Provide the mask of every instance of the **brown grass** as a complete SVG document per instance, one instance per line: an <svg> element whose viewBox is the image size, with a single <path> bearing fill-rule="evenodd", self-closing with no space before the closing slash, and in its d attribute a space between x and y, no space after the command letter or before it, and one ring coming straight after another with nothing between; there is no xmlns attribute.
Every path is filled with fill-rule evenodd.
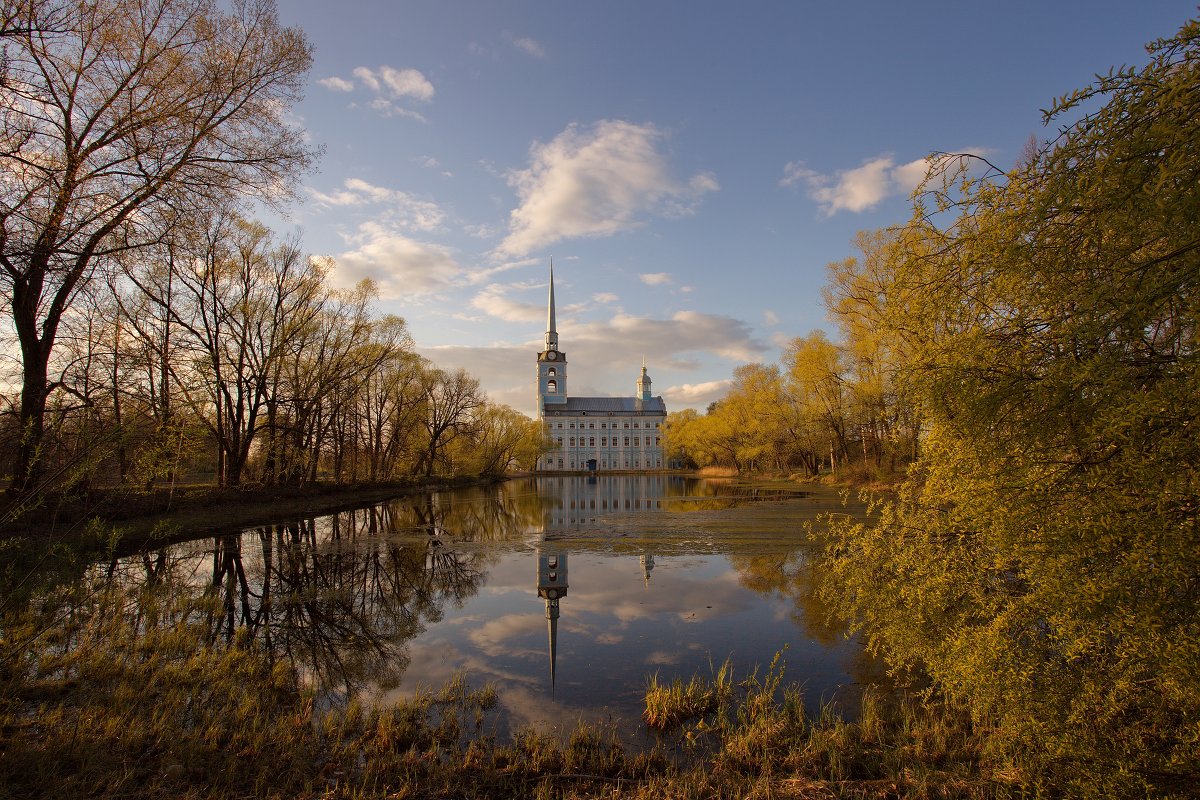
<svg viewBox="0 0 1200 800"><path fill-rule="evenodd" d="M1019 790L1019 783L988 773L979 738L964 713L949 707L867 693L860 718L847 722L830 707L815 719L807 718L798 688L784 684L782 660L735 683L727 665L710 677L648 686L647 713L655 706L661 743L647 752L627 752L609 730L581 725L564 741L527 729L502 742L489 729L498 694L491 687L473 688L462 678L398 704L367 704L354 700L323 712L289 663L275 659L247 635L227 644L211 639L210 615L217 612L206 594L164 594L100 586L44 596L20 610L9 609L0 632L0 798L155 798L475 798L508 797L583 798L761 798L992 797Z"/></svg>

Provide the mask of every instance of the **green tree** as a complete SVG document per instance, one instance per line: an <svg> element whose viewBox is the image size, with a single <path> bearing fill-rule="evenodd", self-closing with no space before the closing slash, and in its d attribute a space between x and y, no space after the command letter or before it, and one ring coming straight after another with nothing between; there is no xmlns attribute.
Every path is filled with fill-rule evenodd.
<svg viewBox="0 0 1200 800"><path fill-rule="evenodd" d="M787 391L790 402L795 409L795 420L800 458L810 474L817 474L823 456L829 454L831 468L835 470L848 459L847 429L848 418L843 356L839 347L829 341L823 332L815 331L808 336L795 338L784 351L783 362L787 375Z"/></svg>
<svg viewBox="0 0 1200 800"><path fill-rule="evenodd" d="M1072 791L1122 796L1192 791L1200 775L1196 720L1200 715L1200 340L1200 24L1192 20L1173 38L1154 43L1148 66L1111 72L1056 103L1046 120L1066 120L1058 136L1005 174L974 159L942 158L899 246L889 248L879 333L904 344L903 381L924 419L923 451L898 500L885 505L877 525L838 525L829 549L827 593L897 665L922 667L946 692L963 699L996 732L996 743Z"/></svg>

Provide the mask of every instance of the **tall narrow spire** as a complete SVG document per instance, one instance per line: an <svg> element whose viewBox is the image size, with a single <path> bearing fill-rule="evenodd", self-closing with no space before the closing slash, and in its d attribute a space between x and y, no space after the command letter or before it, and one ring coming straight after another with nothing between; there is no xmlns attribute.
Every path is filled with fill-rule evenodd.
<svg viewBox="0 0 1200 800"><path fill-rule="evenodd" d="M546 599L546 617L548 625L550 672L552 696L556 687L557 627L560 612L558 600Z"/></svg>
<svg viewBox="0 0 1200 800"><path fill-rule="evenodd" d="M553 272L553 262L551 257L550 266L550 277L548 301L548 316L546 336L546 350L557 350L558 346L558 338L556 329L555 306L554 281Z"/></svg>

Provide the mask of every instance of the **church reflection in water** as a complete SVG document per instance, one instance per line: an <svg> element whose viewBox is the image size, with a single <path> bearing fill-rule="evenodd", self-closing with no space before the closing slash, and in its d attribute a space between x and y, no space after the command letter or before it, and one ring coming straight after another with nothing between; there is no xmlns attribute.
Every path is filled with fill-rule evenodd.
<svg viewBox="0 0 1200 800"><path fill-rule="evenodd" d="M657 474L638 475L609 475L589 476L586 480L560 477L538 477L538 488L550 498L550 503L546 508L543 530L548 532L595 523L598 514L632 511L661 510L664 499L669 496L672 485L678 491L678 478L672 484L672 476Z"/></svg>
<svg viewBox="0 0 1200 800"><path fill-rule="evenodd" d="M556 689L558 644L558 622L561 614L560 600L568 595L568 555L562 542L555 541L554 537L564 529L577 528L596 522L596 513L660 509L668 483L667 477L660 475L636 476L590 476L586 481L557 478L540 478L539 483L550 484L553 500L546 509L541 533L543 538L536 552L537 564L537 596L545 601L545 617L547 621L551 693ZM639 558L644 588L649 589L651 573L655 565L654 554L644 552Z"/></svg>
<svg viewBox="0 0 1200 800"><path fill-rule="evenodd" d="M558 622L560 614L560 599L566 596L568 588L567 569L568 558L566 553L558 552L543 552L540 548L537 553L538 567L538 596L545 600L545 614L548 630L551 688L553 693L556 682L557 642Z"/></svg>

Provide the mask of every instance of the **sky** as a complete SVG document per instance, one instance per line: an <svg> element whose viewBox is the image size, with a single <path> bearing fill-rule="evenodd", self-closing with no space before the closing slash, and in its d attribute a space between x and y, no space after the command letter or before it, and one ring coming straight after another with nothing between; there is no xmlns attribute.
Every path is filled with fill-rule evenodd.
<svg viewBox="0 0 1200 800"><path fill-rule="evenodd" d="M735 366L752 362L777 363L788 341L820 328L837 338L821 304L827 264L850 257L855 232L902 223L930 152L976 152L1003 168L1012 165L1031 137L1050 138L1040 111L1114 66L1145 64L1144 43L1173 34L1197 10L1194 1L988 2L794 2L447 0L278 0L281 22L303 29L316 50L305 98L291 113L323 155L293 204L264 218L281 233L300 232L307 251L334 259L332 281L342 287L370 277L379 287L378 311L405 317L418 351L442 368L467 368L491 399L535 415L535 353L543 347L549 266L553 257L560 347L567 356L570 395L633 396L643 360L669 411L705 407L726 392Z"/></svg>

